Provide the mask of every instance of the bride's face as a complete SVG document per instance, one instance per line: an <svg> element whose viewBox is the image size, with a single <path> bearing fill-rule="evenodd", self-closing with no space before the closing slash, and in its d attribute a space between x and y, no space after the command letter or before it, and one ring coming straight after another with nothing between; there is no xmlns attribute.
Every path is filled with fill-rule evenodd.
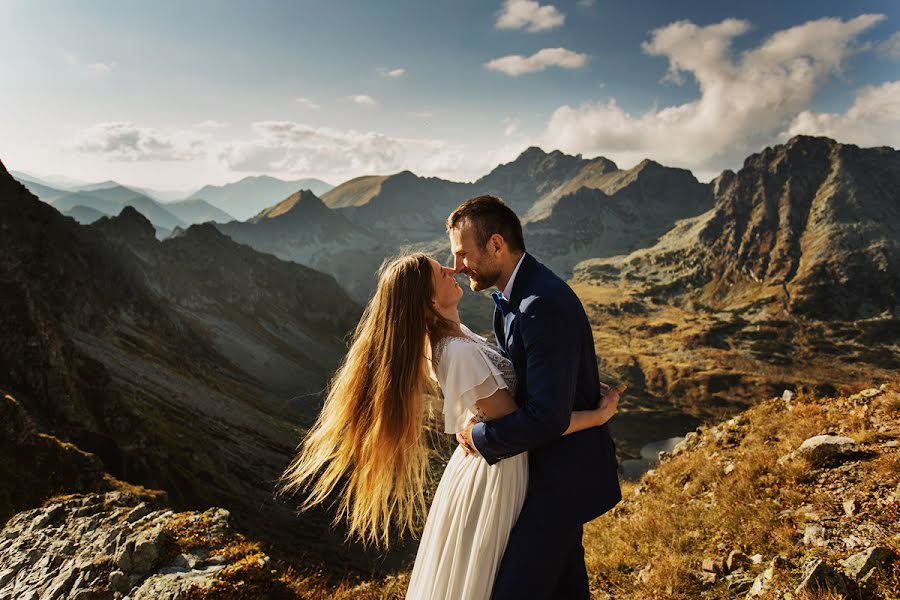
<svg viewBox="0 0 900 600"><path fill-rule="evenodd" d="M454 269L447 267L442 267L436 260L428 259L431 264L433 273L432 277L433 281L434 294L432 299L437 309L455 307L463 295L463 291L456 280Z"/></svg>

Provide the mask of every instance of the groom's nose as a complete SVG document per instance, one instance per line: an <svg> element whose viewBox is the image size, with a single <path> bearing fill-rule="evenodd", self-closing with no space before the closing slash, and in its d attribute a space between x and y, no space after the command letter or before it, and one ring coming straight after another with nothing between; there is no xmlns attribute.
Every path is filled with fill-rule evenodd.
<svg viewBox="0 0 900 600"><path fill-rule="evenodd" d="M465 266L462 259L458 256L454 255L454 264L453 269L454 273L459 274L464 272Z"/></svg>

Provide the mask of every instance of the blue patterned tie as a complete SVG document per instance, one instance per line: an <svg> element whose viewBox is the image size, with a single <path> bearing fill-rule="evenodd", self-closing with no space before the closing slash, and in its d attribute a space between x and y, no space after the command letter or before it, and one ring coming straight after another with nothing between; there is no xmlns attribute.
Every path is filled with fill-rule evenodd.
<svg viewBox="0 0 900 600"><path fill-rule="evenodd" d="M500 311L503 318L505 318L511 311L510 305L508 300L498 291L494 291L491 295L493 299L495 304Z"/></svg>

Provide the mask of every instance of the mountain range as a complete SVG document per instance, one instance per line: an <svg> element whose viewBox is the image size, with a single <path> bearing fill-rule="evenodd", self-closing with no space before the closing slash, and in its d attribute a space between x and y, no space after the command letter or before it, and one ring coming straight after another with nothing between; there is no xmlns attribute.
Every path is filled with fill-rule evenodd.
<svg viewBox="0 0 900 600"><path fill-rule="evenodd" d="M188 196L187 200L201 199L215 206L242 221L279 202L288 196L303 189L309 190L316 194L322 194L334 187L321 180L310 178L291 181L286 181L264 175L247 177L238 181L221 186L208 185Z"/></svg>
<svg viewBox="0 0 900 600"><path fill-rule="evenodd" d="M370 562L359 548L342 546L342 535L332 530L325 514L308 514L298 519L292 506L272 498L272 483L289 460L300 434L317 413L325 385L345 350L344 336L355 326L361 310L329 275L255 251L228 238L210 224L192 225L172 239L158 241L153 224L130 205L86 227L63 216L12 178L0 164L0 349L0 366L4 389L12 391L36 429L97 457L102 469L120 480L166 491L174 507L221 505L229 509L241 529L288 550L293 548L315 561L338 560L369 572Z"/></svg>
<svg viewBox="0 0 900 600"><path fill-rule="evenodd" d="M528 251L568 279L585 306L593 330L602 379L626 381L630 387L612 427L622 456L636 456L644 443L682 434L702 422L729 417L764 396L792 389L832 395L866 382L885 380L900 369L900 153L890 148L861 148L827 139L800 136L747 157L742 167L703 184L689 172L646 160L627 170L602 157L590 159L532 148L470 184L411 174L361 176L319 193L290 182L274 199L261 192L273 182L251 178L222 188L205 188L209 197L166 205L125 186L98 184L82 190L59 190L35 181L27 184L53 201L41 202L0 166L0 382L19 403L2 407L28 428L27 448L45 447L63 465L81 465L87 475L71 482L74 489L100 491L102 471L121 481L165 490L176 507L201 509L214 504L232 510L237 526L282 549L301 549L305 560L372 569L371 559L358 547L345 548L322 512L298 516L271 496L274 479L320 407L321 394L370 293L381 261L405 249L427 251L444 263L450 256L443 220L460 201L477 194L498 193L521 215ZM482 333L490 330L491 300L467 290L460 309L463 320ZM227 202L241 209L225 222L207 216Z"/></svg>
<svg viewBox="0 0 900 600"><path fill-rule="evenodd" d="M900 152L885 147L864 149L822 138L800 137L747 158L739 172L726 171L712 182L714 207L698 216L680 222L656 244L619 257L591 260L578 266L581 277L630 282L631 287L641 287L644 294L695 300L721 308L746 307L759 303L783 307L783 313L821 319L859 319L897 312L900 301Z"/></svg>

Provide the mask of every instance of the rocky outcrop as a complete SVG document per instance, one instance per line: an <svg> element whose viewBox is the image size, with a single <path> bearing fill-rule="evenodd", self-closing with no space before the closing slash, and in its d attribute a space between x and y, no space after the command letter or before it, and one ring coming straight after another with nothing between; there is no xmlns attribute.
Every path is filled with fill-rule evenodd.
<svg viewBox="0 0 900 600"><path fill-rule="evenodd" d="M696 216L711 208L713 200L710 186L699 183L689 171L665 167L652 161L645 160L632 169L594 172L590 175L573 178L585 184L573 190L570 183L539 200L527 216L524 230L529 251L567 279L576 264L589 258L616 256L652 245L680 219Z"/></svg>
<svg viewBox="0 0 900 600"><path fill-rule="evenodd" d="M537 147L529 147L512 162L500 165L473 183L473 188L477 194L492 194L500 196L521 216L526 215L538 199L563 187L586 172L599 173L615 170L617 165L602 156L592 160L584 159L581 155L571 156L557 150L548 153Z"/></svg>
<svg viewBox="0 0 900 600"><path fill-rule="evenodd" d="M824 138L798 137L748 158L739 173L726 172L714 182L715 206L711 211L680 223L654 246L617 258L587 261L576 269L576 277L587 279L625 280L645 294L684 301L691 299L720 308L749 307L756 303L775 304L794 316L847 320L872 317L884 313L896 315L900 291L900 211L895 200L895 190L900 189L900 153L890 148L863 149Z"/></svg>
<svg viewBox="0 0 900 600"><path fill-rule="evenodd" d="M201 513L178 513L158 507L131 493L111 492L66 498L54 501L43 507L23 512L8 521L0 534L0 598L90 599L127 597L146 600L187 598L192 588L207 588L213 585L216 574L237 562L222 553L222 549L234 535L230 527L228 511L213 508Z"/></svg>

